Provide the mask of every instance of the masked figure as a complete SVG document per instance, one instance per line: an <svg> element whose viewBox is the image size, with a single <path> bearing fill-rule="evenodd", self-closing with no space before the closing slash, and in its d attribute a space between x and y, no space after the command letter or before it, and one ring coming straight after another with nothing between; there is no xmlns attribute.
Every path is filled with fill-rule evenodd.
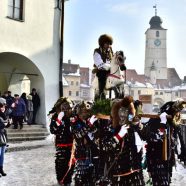
<svg viewBox="0 0 186 186"><path fill-rule="evenodd" d="M141 163L142 159L142 145L143 147L142 141L140 137L140 133L142 128L142 125L139 118L135 115L136 113L133 102L133 98L130 96L126 96L120 101L113 104L111 111L112 123L114 130L114 134L109 140L105 142L104 148L110 155L108 161L107 176L111 180L110 185L116 186L120 186L131 185L136 186L140 185L141 186L145 185L143 176L142 171L142 167Z"/></svg>
<svg viewBox="0 0 186 186"><path fill-rule="evenodd" d="M185 106L185 101L171 101L164 104L160 109L160 118L151 118L148 122L145 128L146 132L147 151L146 155L147 159L147 170L149 174L152 179L153 186L159 186L161 185L165 186L169 186L171 182L172 172L172 168L175 164L175 153L177 153L179 157L186 157L185 148L180 142L183 141L179 131L180 127L179 125L180 121L180 112Z"/></svg>
<svg viewBox="0 0 186 186"><path fill-rule="evenodd" d="M73 104L72 101L65 97L62 97L58 99L53 108L48 114L52 115L50 125L50 132L55 135L56 156L55 164L56 174L57 179L60 185L66 185L64 186L70 185L70 184L72 180L73 169L74 169L72 162L73 152L72 153L73 141L73 136L70 129L70 118L72 115L72 108Z"/></svg>
<svg viewBox="0 0 186 186"><path fill-rule="evenodd" d="M89 186L94 185L95 179L95 168L94 164L97 160L97 148L93 140L96 129L93 124L98 119L93 115L91 118L91 109L92 103L83 101L78 105L77 106L77 112L75 116L71 119L71 125L72 131L75 141L75 157L76 161L75 166L75 185L78 186Z"/></svg>

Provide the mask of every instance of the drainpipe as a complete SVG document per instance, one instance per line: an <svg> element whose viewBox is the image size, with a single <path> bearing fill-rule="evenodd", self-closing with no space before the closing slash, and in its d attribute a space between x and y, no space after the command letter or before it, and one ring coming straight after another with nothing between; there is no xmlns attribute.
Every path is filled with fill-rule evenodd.
<svg viewBox="0 0 186 186"><path fill-rule="evenodd" d="M63 95L63 71L62 73L63 67L63 55L64 39L64 1L66 0L61 0L61 34L60 49L60 56L59 71L59 94L61 98Z"/></svg>

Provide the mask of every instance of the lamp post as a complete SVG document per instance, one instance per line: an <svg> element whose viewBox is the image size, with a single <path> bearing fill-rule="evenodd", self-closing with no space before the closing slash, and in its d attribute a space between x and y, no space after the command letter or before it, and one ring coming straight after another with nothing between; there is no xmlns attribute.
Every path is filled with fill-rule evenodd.
<svg viewBox="0 0 186 186"><path fill-rule="evenodd" d="M68 0L61 0L61 32L60 36L61 34L60 49L60 56L59 71L59 94L61 98L63 95L63 71L62 73L63 69L63 55L64 51L63 53L64 49L63 51L64 45L64 2Z"/></svg>

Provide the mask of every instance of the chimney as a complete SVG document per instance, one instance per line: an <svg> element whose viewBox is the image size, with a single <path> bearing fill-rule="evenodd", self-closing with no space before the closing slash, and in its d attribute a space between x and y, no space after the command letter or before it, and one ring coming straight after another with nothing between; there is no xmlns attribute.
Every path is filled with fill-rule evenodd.
<svg viewBox="0 0 186 186"><path fill-rule="evenodd" d="M71 64L71 59L69 59L68 62L68 64Z"/></svg>

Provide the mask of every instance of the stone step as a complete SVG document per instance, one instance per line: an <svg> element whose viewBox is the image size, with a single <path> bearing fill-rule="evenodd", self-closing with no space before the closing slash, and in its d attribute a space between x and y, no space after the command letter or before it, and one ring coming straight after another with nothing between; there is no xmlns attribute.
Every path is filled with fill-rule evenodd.
<svg viewBox="0 0 186 186"><path fill-rule="evenodd" d="M45 139L37 140L22 141L10 142L8 143L7 152L20 151L30 150L35 148L39 148L45 146L51 145L55 148L54 144L52 140L51 136L47 137Z"/></svg>
<svg viewBox="0 0 186 186"><path fill-rule="evenodd" d="M15 142L31 141L38 140L42 140L46 139L47 136L26 136L24 137L18 137L8 138L8 141L12 143Z"/></svg>
<svg viewBox="0 0 186 186"><path fill-rule="evenodd" d="M8 133L8 137L9 139L15 137L25 137L29 136L27 137L31 136L35 137L33 136L48 136L49 134L49 132L43 131L44 132L39 131L35 132L36 131L32 132L30 132L26 131L28 132L21 132L23 131L20 132Z"/></svg>
<svg viewBox="0 0 186 186"><path fill-rule="evenodd" d="M45 128L24 128L20 130L21 129L12 129L8 128L10 129L6 129L8 134L14 133L18 133L33 132L46 132L47 130L47 132L49 131Z"/></svg>
<svg viewBox="0 0 186 186"><path fill-rule="evenodd" d="M26 128L32 128L30 127L35 128L46 128L46 126L42 124L33 125L23 124L23 127ZM14 128L13 127L14 125L12 124L8 129Z"/></svg>
<svg viewBox="0 0 186 186"><path fill-rule="evenodd" d="M9 142L15 143L23 141L27 141L42 140L46 138L50 133L46 127L43 126L45 125L30 125L24 124L22 129L17 129L7 128L7 133ZM12 125L11 127L13 127Z"/></svg>

